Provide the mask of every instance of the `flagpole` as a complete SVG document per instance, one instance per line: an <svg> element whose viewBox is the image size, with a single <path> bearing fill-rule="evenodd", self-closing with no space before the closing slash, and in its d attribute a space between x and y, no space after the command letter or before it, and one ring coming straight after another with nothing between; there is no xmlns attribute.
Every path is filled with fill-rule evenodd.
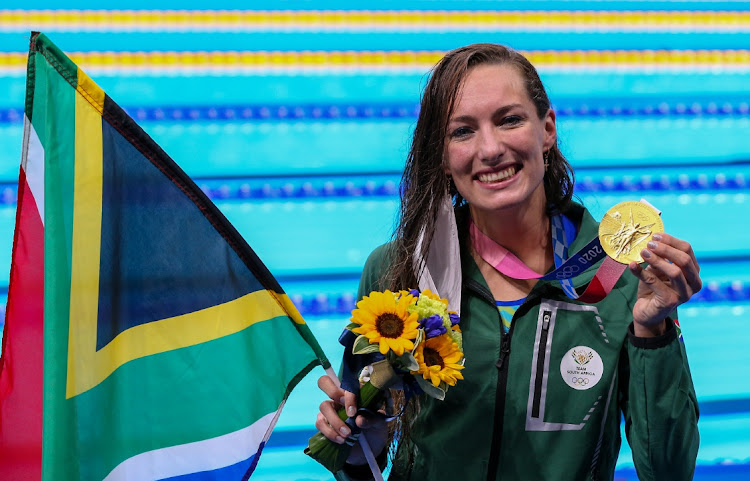
<svg viewBox="0 0 750 481"><path fill-rule="evenodd" d="M364 430L359 438L359 442L372 473L375 481L383 481L383 477L377 462L366 437ZM331 367L325 369L327 374L332 380L337 387L341 386L340 381L336 374Z"/></svg>

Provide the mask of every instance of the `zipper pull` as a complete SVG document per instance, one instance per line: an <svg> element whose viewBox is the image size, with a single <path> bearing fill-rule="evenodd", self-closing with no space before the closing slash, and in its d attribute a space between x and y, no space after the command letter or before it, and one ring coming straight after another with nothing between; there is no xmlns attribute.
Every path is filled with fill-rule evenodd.
<svg viewBox="0 0 750 481"><path fill-rule="evenodd" d="M501 347L500 355L496 365L499 370L503 369L506 359L510 352L510 346L509 337L507 334L503 339Z"/></svg>
<svg viewBox="0 0 750 481"><path fill-rule="evenodd" d="M544 311L543 313L543 317L542 330L544 331L548 331L549 329L549 325L551 317L551 312L549 311Z"/></svg>

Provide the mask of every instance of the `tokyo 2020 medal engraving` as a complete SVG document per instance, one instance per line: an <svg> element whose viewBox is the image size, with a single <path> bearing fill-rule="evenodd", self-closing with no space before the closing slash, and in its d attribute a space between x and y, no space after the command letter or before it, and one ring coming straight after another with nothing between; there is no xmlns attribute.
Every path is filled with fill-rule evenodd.
<svg viewBox="0 0 750 481"><path fill-rule="evenodd" d="M651 239L653 234L664 231L663 224L658 212L645 203L636 201L627 201L614 206L604 215L599 228L599 237L602 247L607 254L616 261L624 264L628 264L634 261L639 263L643 262L640 252Z"/></svg>

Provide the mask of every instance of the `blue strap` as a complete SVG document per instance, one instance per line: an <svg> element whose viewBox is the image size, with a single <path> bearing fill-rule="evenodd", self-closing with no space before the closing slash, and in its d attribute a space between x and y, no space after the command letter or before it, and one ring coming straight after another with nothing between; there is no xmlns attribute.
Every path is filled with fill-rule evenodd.
<svg viewBox="0 0 750 481"><path fill-rule="evenodd" d="M541 278L547 280L559 280L562 289L570 299L578 299L579 295L576 291L571 279L584 271L606 256L597 236L582 249L570 258L568 258L568 247L577 236L577 230L575 225L567 216L560 214L552 217L551 226L555 268L552 272Z"/></svg>

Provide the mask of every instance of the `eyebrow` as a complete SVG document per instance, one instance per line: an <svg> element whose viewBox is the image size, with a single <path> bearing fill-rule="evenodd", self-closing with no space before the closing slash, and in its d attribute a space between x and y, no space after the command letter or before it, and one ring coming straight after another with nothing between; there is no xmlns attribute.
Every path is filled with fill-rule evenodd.
<svg viewBox="0 0 750 481"><path fill-rule="evenodd" d="M493 114L493 116L499 115L503 115L513 109L518 107L522 107L522 104L516 104L512 104L506 105L497 109ZM468 122L474 119L474 117L470 115L461 115L463 116L453 117L449 119L449 123L456 122Z"/></svg>

